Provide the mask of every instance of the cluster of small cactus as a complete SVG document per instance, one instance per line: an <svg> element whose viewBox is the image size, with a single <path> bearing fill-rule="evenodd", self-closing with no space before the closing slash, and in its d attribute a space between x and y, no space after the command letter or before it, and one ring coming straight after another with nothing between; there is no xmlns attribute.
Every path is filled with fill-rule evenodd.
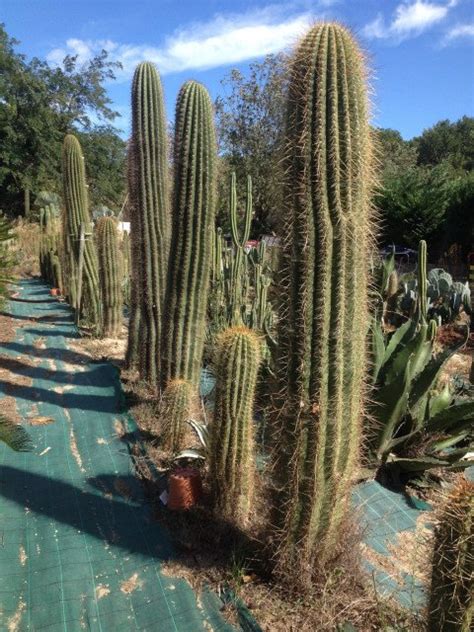
<svg viewBox="0 0 474 632"><path fill-rule="evenodd" d="M97 223L96 227L99 268L99 275L101 310L100 332L103 337L115 337L119 335L122 327L123 314L122 274L116 222L112 217L101 217Z"/></svg>
<svg viewBox="0 0 474 632"><path fill-rule="evenodd" d="M58 229L55 215L57 210L54 205L50 204L40 209L40 269L41 275L48 283L62 292L63 288L63 283L61 263L59 253L59 247L60 235Z"/></svg>
<svg viewBox="0 0 474 632"><path fill-rule="evenodd" d="M474 623L474 483L461 476L448 494L438 514L434 534L431 587L429 605L429 630L433 632L470 632Z"/></svg>
<svg viewBox="0 0 474 632"><path fill-rule="evenodd" d="M244 227L241 235L239 230L235 173L231 173L229 211L231 229L232 245L228 247L220 229L215 229L211 281L210 308L211 334L215 334L229 327L241 324L256 330L269 332L272 326L273 312L268 296L268 289L271 283L271 271L267 261L265 244L262 240L257 248L248 249L246 245L249 239L253 209L252 200L252 182L249 175L247 179L246 200L244 215Z"/></svg>
<svg viewBox="0 0 474 632"><path fill-rule="evenodd" d="M371 214L372 154L363 56L349 32L337 24L325 23L314 26L301 41L291 61L290 68L286 139L286 163L285 224L279 232L284 239L280 280L279 351L277 366L280 389L275 399L275 506L280 570L289 569L302 580L314 566L334 556L340 544L340 531L346 510L350 484L358 462L364 401L364 378L366 367L366 325L368 317L368 263L371 244Z"/></svg>
<svg viewBox="0 0 474 632"><path fill-rule="evenodd" d="M71 288L71 284L76 284L82 275L82 297L81 304L77 305L74 300L74 306L81 314L85 314L90 322L94 325L98 324L100 316L99 284L97 256L92 234L85 171L84 159L79 141L74 135L69 134L64 138L62 158L63 168L63 189L65 210L64 219L65 243L65 254L68 267L69 289L69 296L77 296L77 287ZM83 238L83 271L79 269L81 254L81 233Z"/></svg>
<svg viewBox="0 0 474 632"><path fill-rule="evenodd" d="M217 378L214 417L212 425L209 452L209 468L211 488L215 507L222 517L244 523L248 520L254 497L255 481L255 447L253 411L255 391L260 359L260 339L256 333L242 325L225 330L218 338L216 356L216 372Z"/></svg>
<svg viewBox="0 0 474 632"><path fill-rule="evenodd" d="M167 156L168 144L162 87L159 75L154 65L144 61L137 68L134 75L132 89L132 135L129 146L128 166L129 208L131 223L132 278L131 297L131 311L127 357L129 366L138 366L141 378L151 384L156 384L159 379L161 368L161 338L168 263L170 216L168 193L168 171Z"/></svg>

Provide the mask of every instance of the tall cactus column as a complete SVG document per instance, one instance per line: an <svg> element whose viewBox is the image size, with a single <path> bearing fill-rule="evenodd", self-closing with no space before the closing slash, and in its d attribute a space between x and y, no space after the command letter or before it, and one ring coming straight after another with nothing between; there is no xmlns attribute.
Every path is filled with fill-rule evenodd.
<svg viewBox="0 0 474 632"><path fill-rule="evenodd" d="M97 235L99 266L99 273L101 305L101 319L100 334L105 337L113 337L118 335L121 331L123 317L122 272L118 246L117 227L114 219L110 217L102 217L97 224Z"/></svg>
<svg viewBox="0 0 474 632"><path fill-rule="evenodd" d="M67 219L65 228L67 232L66 239L70 247L72 256L71 265L75 273L76 272L79 253L79 240L81 224L89 229L91 222L88 203L88 195L86 183L84 159L80 144L76 137L70 134L65 137L63 146L62 161L64 199ZM87 306L84 310L79 304L76 308L81 309L81 313L85 312L92 323L97 324L99 320L99 291L97 257L94 242L90 239L86 239L84 254L83 296L82 305Z"/></svg>
<svg viewBox="0 0 474 632"><path fill-rule="evenodd" d="M132 250L132 312L129 338L128 361L133 365L140 356L140 377L154 385L158 379L160 368L161 348L160 344L162 316L165 294L169 247L169 229L168 174L167 154L168 140L161 82L154 64L143 62L135 70L132 89L132 137L129 150L129 186Z"/></svg>
<svg viewBox="0 0 474 632"><path fill-rule="evenodd" d="M275 398L275 480L280 571L289 570L302 581L313 567L336 554L351 481L358 460L366 364L365 342L368 319L368 269L370 242L371 143L363 56L349 32L339 24L323 23L314 26L300 42L291 61L286 138L286 171L285 224L279 233L286 236L282 254L279 330L280 353L278 361L279 396Z"/></svg>
<svg viewBox="0 0 474 632"><path fill-rule="evenodd" d="M207 90L197 82L189 81L182 86L178 97L176 111L175 152L174 175L175 181L172 238L162 356L161 385L164 389L170 380L184 379L190 382L196 391L199 380L206 329L206 315L212 252L213 229L215 217L216 144L212 105Z"/></svg>

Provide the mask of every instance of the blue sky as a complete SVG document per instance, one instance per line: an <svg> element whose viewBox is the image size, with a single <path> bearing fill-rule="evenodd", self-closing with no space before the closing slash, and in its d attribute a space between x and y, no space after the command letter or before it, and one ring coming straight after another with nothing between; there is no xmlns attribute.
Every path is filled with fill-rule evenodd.
<svg viewBox="0 0 474 632"><path fill-rule="evenodd" d="M351 27L368 54L373 73L374 125L399 129L405 138L413 137L443 118L454 120L465 114L474 115L474 0L297 0L284 3L246 0L197 2L185 0L0 0L0 21L5 23L8 33L21 41L19 50L29 56L35 55L56 63L67 53L77 53L84 60L102 48L109 50L111 58L121 61L124 67L117 80L108 89L115 106L123 115L118 125L126 136L130 122L129 93L132 73L136 64L145 59L155 61L162 73L169 118L173 116L175 96L182 82L191 77L203 82L215 98L222 90L220 80L233 66L245 70L249 62L266 54L288 49L314 19L337 19Z"/></svg>

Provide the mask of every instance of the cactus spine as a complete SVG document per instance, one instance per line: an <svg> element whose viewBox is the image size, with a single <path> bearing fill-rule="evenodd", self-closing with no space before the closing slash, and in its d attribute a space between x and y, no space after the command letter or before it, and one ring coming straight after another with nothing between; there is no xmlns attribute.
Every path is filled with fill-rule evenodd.
<svg viewBox="0 0 474 632"><path fill-rule="evenodd" d="M260 342L258 336L247 327L240 326L226 329L218 338L216 369L217 378L214 417L211 429L209 461L210 477L213 497L216 508L223 517L243 522L247 521L252 504L254 487L255 449L253 415L253 407L260 357Z"/></svg>
<svg viewBox="0 0 474 632"><path fill-rule="evenodd" d="M334 556L338 549L340 529L346 506L349 488L359 454L366 359L366 333L368 318L368 267L371 229L370 196L372 180L370 131L363 56L349 32L339 24L323 23L313 27L301 41L291 62L286 137L286 172L285 225L279 234L287 236L282 250L278 372L281 394L275 398L275 458L277 522L279 526L279 569L291 568L301 581L316 563Z"/></svg>
<svg viewBox="0 0 474 632"><path fill-rule="evenodd" d="M206 328L205 324L212 252L213 228L215 216L215 203L216 145L212 105L206 89L197 82L189 81L182 86L177 101L176 116L174 177L175 181L172 238L172 255L170 259L166 307L167 311L164 327L161 387L165 388L168 382L177 378L188 380L196 390L199 380Z"/></svg>
<svg viewBox="0 0 474 632"><path fill-rule="evenodd" d="M114 337L120 334L122 326L122 311L123 307L121 262L119 255L116 223L112 217L102 217L97 223L97 234L99 269L100 292L101 302L101 321L100 332L103 337Z"/></svg>
<svg viewBox="0 0 474 632"><path fill-rule="evenodd" d="M451 491L439 513L434 538L432 577L429 607L429 630L433 632L469 632L474 622L474 483L462 477Z"/></svg>
<svg viewBox="0 0 474 632"><path fill-rule="evenodd" d="M161 81L155 65L144 61L137 68L134 75L132 90L132 136L129 149L128 184L129 188L132 252L131 320L130 324L127 357L129 365L135 365L140 357L140 374L143 379L154 385L160 373L160 343L169 246L169 227L170 221L168 196L167 133Z"/></svg>
<svg viewBox="0 0 474 632"><path fill-rule="evenodd" d="M63 169L63 182L64 200L66 212L66 237L68 241L70 264L76 274L79 255L79 240L81 225L85 226L87 233L90 229L91 223L88 205L88 195L85 174L84 159L79 141L74 135L68 134L64 140L62 157ZM97 257L94 243L90 238L85 240L82 302L83 308L79 304L77 308L81 310L81 314L86 313L92 324L97 324L99 320L99 291Z"/></svg>

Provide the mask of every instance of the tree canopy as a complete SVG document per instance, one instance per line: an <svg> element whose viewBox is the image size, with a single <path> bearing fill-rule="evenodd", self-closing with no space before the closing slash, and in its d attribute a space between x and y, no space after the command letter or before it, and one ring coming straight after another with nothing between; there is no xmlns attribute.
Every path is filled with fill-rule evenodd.
<svg viewBox="0 0 474 632"><path fill-rule="evenodd" d="M60 185L60 166L61 144L66 133L72 132L80 134L87 160L96 180L91 197L104 195L114 203L123 195L124 183L118 181L117 174L123 172L125 145L111 125L118 113L113 110L104 83L115 78L114 72L119 65L108 60L106 50L81 65L77 56L67 55L60 66L51 66L45 61L35 58L29 60L15 50L19 42L7 35L4 25L0 25L0 145L2 149L2 160L0 164L0 191L2 209L13 216L22 212L24 191L32 191L33 195L41 190L58 190ZM105 165L104 158L108 154L112 154L113 160ZM104 166L113 172L106 177ZM116 187L113 197L110 191L112 184Z"/></svg>

